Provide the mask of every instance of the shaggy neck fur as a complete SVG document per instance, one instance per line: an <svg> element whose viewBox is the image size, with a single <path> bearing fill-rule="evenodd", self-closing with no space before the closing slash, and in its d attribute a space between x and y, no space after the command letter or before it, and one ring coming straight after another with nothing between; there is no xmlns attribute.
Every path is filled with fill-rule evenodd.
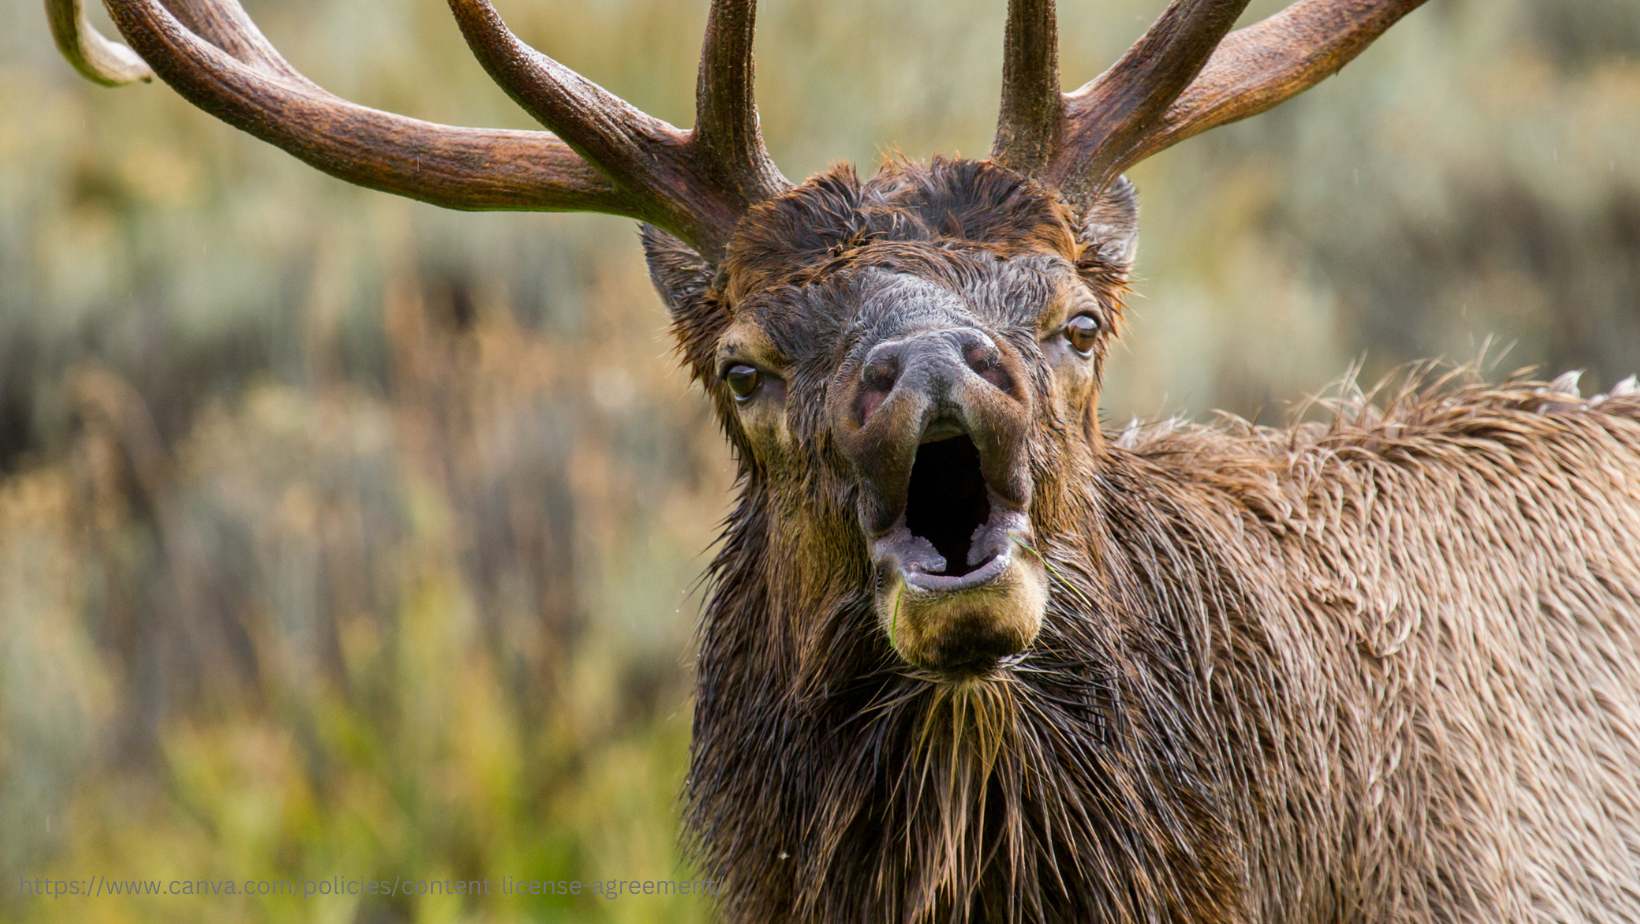
<svg viewBox="0 0 1640 924"><path fill-rule="evenodd" d="M1123 434L1033 510L1054 590L1041 639L1002 676L955 687L912 674L896 661L872 615L863 552L828 569L833 581L801 580L770 536L767 487L750 480L711 574L713 591L703 626L692 767L687 789L690 828L704 872L724 878L723 911L730 921L1180 921L1605 919L1640 898L1640 804L1629 779L1640 760L1640 685L1624 680L1640 645L1640 401L1630 395L1592 403L1522 382L1500 387L1444 384L1408 390L1377 411L1362 401L1340 409L1333 423L1282 430L1160 427Z"/></svg>

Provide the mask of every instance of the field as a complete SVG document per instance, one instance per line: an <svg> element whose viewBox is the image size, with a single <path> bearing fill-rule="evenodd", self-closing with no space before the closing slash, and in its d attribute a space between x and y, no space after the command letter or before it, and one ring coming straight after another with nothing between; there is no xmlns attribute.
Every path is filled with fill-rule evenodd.
<svg viewBox="0 0 1640 924"><path fill-rule="evenodd" d="M689 879L676 820L689 736L691 635L700 602L695 583L729 503L734 470L709 412L678 366L629 221L593 216L451 213L343 185L192 110L162 86L105 90L80 81L53 50L37 1L0 36L0 921L693 921L710 914L699 896L594 895L591 882ZM1440 0L1417 12L1336 79L1272 114L1209 134L1136 169L1145 222L1132 324L1110 363L1106 418L1229 411L1271 423L1355 366L1367 380L1422 357L1587 371L1585 387L1606 387L1636 369L1640 303L1640 9L1632 0ZM759 92L768 143L790 177L847 158L868 169L889 152L982 155L989 147L1000 70L1002 0L769 1L760 16ZM442 2L247 4L291 60L330 89L372 105L459 124L529 125L470 59ZM515 0L500 5L522 36L658 116L688 125L704 2ZM1061 0L1067 82L1094 76L1141 31L1160 0ZM44 897L39 883L93 878L196 883L297 883L295 895ZM307 895L303 884L342 880L489 881L488 894ZM503 894L503 878L588 882L580 895Z"/></svg>

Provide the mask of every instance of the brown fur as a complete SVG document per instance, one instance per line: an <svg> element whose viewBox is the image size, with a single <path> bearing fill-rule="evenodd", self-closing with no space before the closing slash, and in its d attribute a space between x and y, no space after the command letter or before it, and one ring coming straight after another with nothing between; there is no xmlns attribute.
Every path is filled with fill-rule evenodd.
<svg viewBox="0 0 1640 924"><path fill-rule="evenodd" d="M894 165L868 184L835 170L750 216L720 272L657 232L645 234L657 283L671 305L685 358L716 400L742 470L740 495L709 577L688 798L690 832L705 873L725 879L721 910L732 921L1607 921L1640 919L1640 412L1638 394L1587 399L1520 378L1492 387L1463 374L1414 378L1392 396L1335 401L1330 421L1269 430L1244 424L1139 426L1107 440L1094 415L1104 344L1084 374L1053 359L1034 317L1070 290L1085 286L1115 325L1131 256L1132 200L1124 185L1081 218L1034 185L987 164ZM855 513L861 475L839 451L823 408L846 383L860 347L896 318L870 312L873 295L905 273L958 291L1030 380L1033 547L1052 580L1040 636L1017 662L962 683L920 673L897 658L873 609L874 572ZM778 413L735 408L712 365L721 337L749 326L785 375Z"/></svg>

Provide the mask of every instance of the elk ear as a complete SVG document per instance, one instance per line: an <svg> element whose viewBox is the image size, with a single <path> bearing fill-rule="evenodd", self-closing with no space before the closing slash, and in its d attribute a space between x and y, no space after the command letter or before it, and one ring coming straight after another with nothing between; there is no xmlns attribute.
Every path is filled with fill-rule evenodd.
<svg viewBox="0 0 1640 924"><path fill-rule="evenodd" d="M652 283L666 304L675 322L681 322L688 316L699 311L716 274L716 268L678 238L652 225L644 224L641 230L641 238Z"/></svg>
<svg viewBox="0 0 1640 924"><path fill-rule="evenodd" d="M716 267L678 238L656 227L646 224L642 226L641 237L652 282L668 308L676 341L687 365L697 380L706 381L711 375L717 341L727 322L727 314L713 292L718 271Z"/></svg>
<svg viewBox="0 0 1640 924"><path fill-rule="evenodd" d="M1085 250L1081 262L1085 265L1095 261L1104 273L1114 271L1125 277L1131 268L1136 257L1138 242L1138 198L1135 186L1123 175L1109 185L1084 214L1078 237Z"/></svg>

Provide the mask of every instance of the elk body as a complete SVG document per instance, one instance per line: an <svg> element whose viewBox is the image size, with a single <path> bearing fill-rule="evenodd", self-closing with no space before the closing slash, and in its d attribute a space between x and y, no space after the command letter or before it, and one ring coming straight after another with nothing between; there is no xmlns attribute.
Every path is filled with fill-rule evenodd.
<svg viewBox="0 0 1640 924"><path fill-rule="evenodd" d="M1456 374L1337 404L1331 421L1287 428L1156 426L1107 435L1097 420L1099 385L1135 251L1136 197L1121 171L1186 136L1267 109L1340 68L1419 0L1301 0L1270 19L1231 33L1246 0L1176 0L1112 69L1073 93L1060 92L1052 0L1011 0L997 146L990 160L890 164L866 180L842 166L792 186L765 154L752 101L750 0L713 0L702 58L695 129L685 132L645 115L519 42L484 0L449 0L471 47L497 81L556 134L452 128L367 109L331 96L291 69L231 0L109 0L127 49L91 32L74 1L48 0L59 45L80 69L108 83L159 75L200 107L347 180L457 208L589 209L636 217L685 362L715 404L741 470L740 492L709 576L687 797L689 836L704 873L723 878L722 914L734 921L1608 921L1640 919L1640 397L1632 382L1586 400L1565 382L1487 385Z"/></svg>

